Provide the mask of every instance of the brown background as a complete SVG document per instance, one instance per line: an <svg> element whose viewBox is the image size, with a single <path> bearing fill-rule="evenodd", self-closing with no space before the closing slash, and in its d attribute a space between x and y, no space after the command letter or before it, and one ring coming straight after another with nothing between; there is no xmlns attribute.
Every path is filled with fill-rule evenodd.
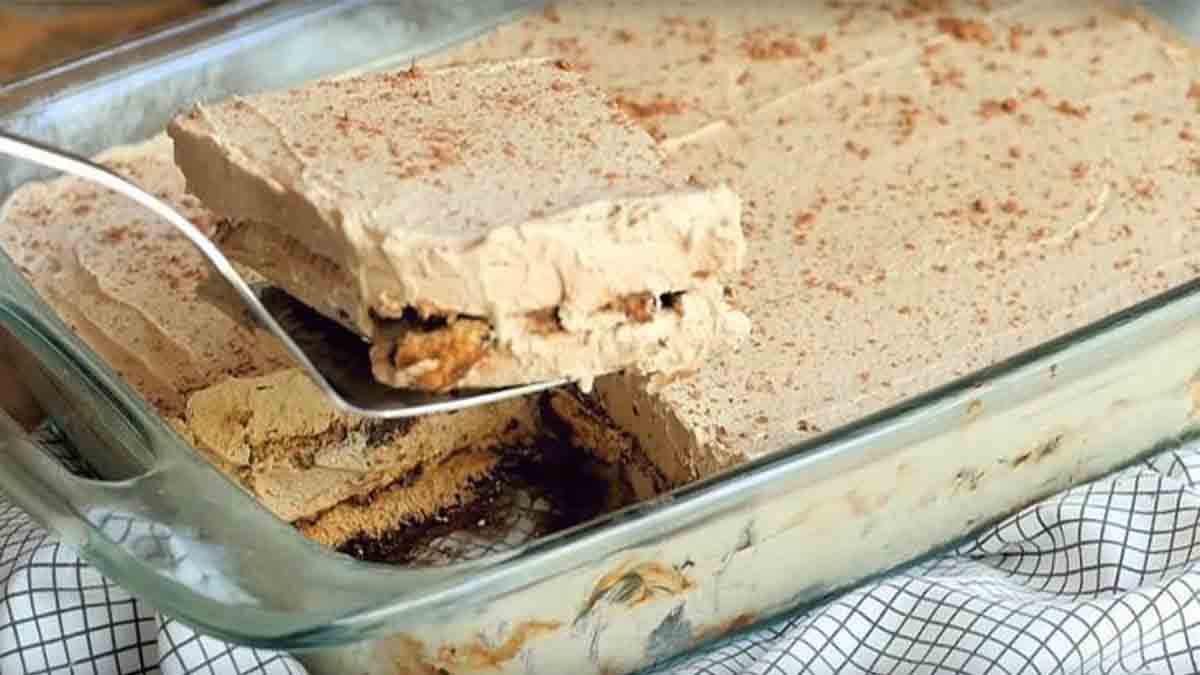
<svg viewBox="0 0 1200 675"><path fill-rule="evenodd" d="M155 27L202 11L209 4L201 0L143 0L137 1L94 3L87 5L46 2L12 3L0 8L0 83L5 83L95 49L119 42L123 39Z"/></svg>

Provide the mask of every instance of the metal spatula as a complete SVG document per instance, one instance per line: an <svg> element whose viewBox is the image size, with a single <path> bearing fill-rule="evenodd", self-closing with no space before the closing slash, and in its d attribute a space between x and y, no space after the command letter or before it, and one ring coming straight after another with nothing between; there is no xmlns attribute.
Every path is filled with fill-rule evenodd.
<svg viewBox="0 0 1200 675"><path fill-rule="evenodd" d="M307 307L278 288L248 284L215 245L189 221L166 203L124 178L104 167L63 150L5 132L0 132L0 153L74 175L123 194L147 208L179 230L204 256L218 275L232 288L236 297L254 320L280 340L296 361L337 408L351 414L381 418L403 418L457 410L533 393L566 384L565 379L499 389L462 391L445 394L436 394L392 388L378 383L371 375L368 344L358 336Z"/></svg>

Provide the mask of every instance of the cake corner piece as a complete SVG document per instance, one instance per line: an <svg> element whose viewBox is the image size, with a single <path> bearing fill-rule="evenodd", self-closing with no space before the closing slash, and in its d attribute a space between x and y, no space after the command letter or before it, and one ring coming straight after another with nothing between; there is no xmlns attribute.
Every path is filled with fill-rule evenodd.
<svg viewBox="0 0 1200 675"><path fill-rule="evenodd" d="M173 120L169 130L187 187L211 209L233 223L214 238L225 253L370 342L374 377L388 386L432 391L500 387L563 378L585 382L615 371L671 372L693 368L708 355L745 337L747 318L726 304L722 282L740 269L746 254L739 197L727 186L701 187L672 172L653 139L621 111L617 103L566 63L551 59L525 59L436 69L375 73L196 107Z"/></svg>

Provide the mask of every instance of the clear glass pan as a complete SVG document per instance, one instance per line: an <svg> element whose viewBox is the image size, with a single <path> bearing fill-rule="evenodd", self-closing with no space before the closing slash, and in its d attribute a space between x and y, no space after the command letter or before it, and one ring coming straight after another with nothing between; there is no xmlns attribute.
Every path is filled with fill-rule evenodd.
<svg viewBox="0 0 1200 675"><path fill-rule="evenodd" d="M58 442L68 445L104 479L80 477L47 450L47 441L0 413L0 488L108 576L161 610L214 636L249 645L310 652L306 658L318 671L388 673L421 672L627 672L723 633L819 598L935 549L1041 496L1131 462L1130 448L1145 452L1192 432L1200 425L1200 280L898 406L721 475L504 553L447 567L413 569L361 563L323 549L280 522L203 460L61 322L0 253L0 353L21 372L17 384L29 388L53 421ZM507 18L527 3L234 3L171 31L0 90L0 124L87 153L155 134L173 112L191 101L284 85L366 64L397 63L469 37ZM1151 3L1182 27L1200 25L1200 7L1188 2ZM356 30L391 35L387 44L361 38L344 51L311 48ZM39 174L25 166L0 165L0 196ZM302 64L292 56L314 51L323 56Z"/></svg>

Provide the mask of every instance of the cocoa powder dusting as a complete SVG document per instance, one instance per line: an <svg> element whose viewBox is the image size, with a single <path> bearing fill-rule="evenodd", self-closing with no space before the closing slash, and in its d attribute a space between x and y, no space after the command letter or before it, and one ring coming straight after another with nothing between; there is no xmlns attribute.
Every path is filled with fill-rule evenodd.
<svg viewBox="0 0 1200 675"><path fill-rule="evenodd" d="M793 39L774 39L770 40L748 39L742 45L743 52L753 61L770 61L799 58L804 55L804 51L800 44Z"/></svg>
<svg viewBox="0 0 1200 675"><path fill-rule="evenodd" d="M953 17L943 17L938 19L937 23L938 31L951 36L960 41L977 43L983 45L990 44L994 38L991 28L979 21L973 20L965 20Z"/></svg>
<svg viewBox="0 0 1200 675"><path fill-rule="evenodd" d="M871 153L870 149L859 144L851 139L845 142L845 149L851 154L862 160L866 160L870 157Z"/></svg>
<svg viewBox="0 0 1200 675"><path fill-rule="evenodd" d="M1003 114L1013 114L1019 109L1020 103L1014 98L1009 97L1002 100L996 100L990 99L982 101L978 114L987 119Z"/></svg>
<svg viewBox="0 0 1200 675"><path fill-rule="evenodd" d="M1075 105L1064 99L1057 104L1052 109L1064 115L1080 118L1085 118L1091 110L1087 106Z"/></svg>
<svg viewBox="0 0 1200 675"><path fill-rule="evenodd" d="M681 102L668 100L656 100L649 103L640 103L624 97L617 97L616 101L619 107L631 117L638 119L646 119L660 116L681 114L686 110L686 106Z"/></svg>
<svg viewBox="0 0 1200 675"><path fill-rule="evenodd" d="M1009 47L1011 51L1016 52L1020 51L1023 45L1025 30L1020 24L1009 27Z"/></svg>

